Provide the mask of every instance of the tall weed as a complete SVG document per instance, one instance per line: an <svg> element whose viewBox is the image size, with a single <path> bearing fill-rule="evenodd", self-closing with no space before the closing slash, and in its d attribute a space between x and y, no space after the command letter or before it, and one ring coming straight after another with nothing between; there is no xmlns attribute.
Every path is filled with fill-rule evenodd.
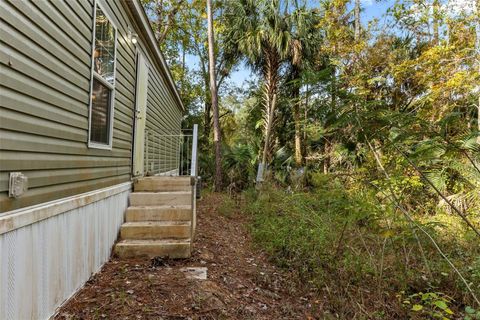
<svg viewBox="0 0 480 320"><path fill-rule="evenodd" d="M400 292L410 296L422 292L440 292L450 299L452 319L462 313L465 305L472 305L472 300L460 282L426 237L413 230L411 224L389 205L379 200L377 195L369 189L356 188L346 188L341 180L328 175L314 174L308 177L313 188L310 192L292 193L267 185L257 194L249 190L245 196L247 205L246 211L252 214L252 232L255 242L280 266L294 270L298 273L302 281L306 281L328 298L323 311L333 312L343 319L360 314L369 318L409 318L417 315L396 298ZM479 245L442 236L447 226L434 221L430 221L423 219L418 221L442 246L471 281L477 280L478 273L476 260L480 255ZM476 286L477 295L480 289Z"/></svg>

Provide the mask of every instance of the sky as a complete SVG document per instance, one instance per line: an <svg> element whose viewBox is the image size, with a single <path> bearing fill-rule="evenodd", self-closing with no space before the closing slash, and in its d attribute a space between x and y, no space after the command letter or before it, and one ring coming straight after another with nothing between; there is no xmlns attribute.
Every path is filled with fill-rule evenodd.
<svg viewBox="0 0 480 320"><path fill-rule="evenodd" d="M361 20L363 24L367 24L367 23L375 18L380 19L386 12L389 7L393 6L395 0L382 0L378 1L374 0L361 0L362 9L361 16ZM236 71L232 72L229 81L236 86L241 86L245 81L250 80L255 77L255 76L248 67L242 64L238 67ZM198 68L198 58L192 55L186 56L186 62L189 67L194 68ZM313 3L318 1L309 0Z"/></svg>
<svg viewBox="0 0 480 320"><path fill-rule="evenodd" d="M362 9L361 14L361 18L362 24L366 25L375 18L379 20L379 26L384 25L387 10L393 6L397 0L361 0L361 5ZM444 2L443 9L447 14L454 15L467 11L471 13L475 6L475 0L449 0ZM229 79L229 82L236 86L241 86L244 82L255 78L255 76L248 67L242 64L232 73ZM186 57L186 62L189 67L197 69L198 67L198 57L191 55ZM314 6L318 6L318 0L307 0L307 5L312 7ZM353 9L354 0L351 0L349 9Z"/></svg>
<svg viewBox="0 0 480 320"><path fill-rule="evenodd" d="M393 5L395 1L389 0L376 2L375 0L362 0L362 4L361 20L363 23L367 23L375 18L379 19L386 13L387 9ZM241 86L244 81L248 80L254 77L254 76L251 72L245 65L239 67L237 71L233 72L230 78L230 81L237 86Z"/></svg>

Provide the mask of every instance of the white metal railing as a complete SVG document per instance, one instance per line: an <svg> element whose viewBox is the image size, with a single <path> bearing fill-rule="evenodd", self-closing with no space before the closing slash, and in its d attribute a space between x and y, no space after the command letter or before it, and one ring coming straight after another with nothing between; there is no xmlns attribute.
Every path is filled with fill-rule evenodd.
<svg viewBox="0 0 480 320"><path fill-rule="evenodd" d="M194 124L193 128L192 147L191 166L190 175L195 178L197 178L198 174L198 125Z"/></svg>
<svg viewBox="0 0 480 320"><path fill-rule="evenodd" d="M193 129L183 129L179 134L163 134L151 131L147 131L146 140L146 170L149 175L161 175L184 176L189 176L196 177L198 170L198 125L194 124Z"/></svg>

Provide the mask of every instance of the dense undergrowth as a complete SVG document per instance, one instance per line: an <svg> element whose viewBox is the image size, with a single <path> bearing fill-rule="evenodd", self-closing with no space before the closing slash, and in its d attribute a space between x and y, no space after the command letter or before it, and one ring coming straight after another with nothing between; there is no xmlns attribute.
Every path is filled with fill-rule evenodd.
<svg viewBox="0 0 480 320"><path fill-rule="evenodd" d="M218 82L222 152L213 152L217 139L212 133L212 97L206 63L195 71L185 67L185 53L197 55L200 61L207 61L204 3L196 1L183 2L169 36L163 45L177 81L182 84L183 100L190 115L183 120L185 128L199 122L199 172L203 181L236 196L242 193L246 200L240 209L251 214L253 234L257 244L279 265L297 272L301 280L317 290L320 319L326 311L340 319L423 319L427 318L468 319L478 318L480 290L480 70L479 66L480 40L479 2L466 1L464 10L454 9L459 1L392 1L383 16L361 22L362 1L330 0L313 2L264 0L216 1L216 51ZM253 77L240 87L228 82L229 75L240 64L250 67ZM229 198L219 208L219 214L231 215L238 203ZM252 189L258 179L267 181L259 192ZM154 19L154 26L161 29L162 19ZM457 273L446 258L457 268Z"/></svg>
<svg viewBox="0 0 480 320"><path fill-rule="evenodd" d="M252 215L251 231L258 246L267 252L273 261L280 266L298 273L299 280L315 289L319 297L318 314L330 314L339 319L480 319L480 314L473 297L459 277L434 246L429 238L402 214L371 189L347 186L342 180L331 175L313 174L310 179L311 190L291 193L272 185L264 185L260 193L252 189L245 191L242 210ZM457 217L445 212L439 212L434 215L415 215L414 222L428 232L464 277L476 296L480 296L480 248L476 235L462 224ZM226 215L234 203L229 198L223 206ZM473 217L476 223L480 222L478 217Z"/></svg>

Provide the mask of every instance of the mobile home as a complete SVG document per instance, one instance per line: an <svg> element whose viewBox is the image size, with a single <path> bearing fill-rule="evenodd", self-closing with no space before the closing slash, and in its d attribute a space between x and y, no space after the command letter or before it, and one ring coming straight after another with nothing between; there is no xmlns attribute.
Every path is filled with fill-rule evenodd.
<svg viewBox="0 0 480 320"><path fill-rule="evenodd" d="M162 145L161 136L180 135L184 107L176 87L139 0L131 1L84 0L78 1L52 1L2 0L0 4L0 286L0 319L46 319L108 260L129 206L133 180L143 176L164 173L178 173L178 161L166 161L162 159L177 159L179 144Z"/></svg>

